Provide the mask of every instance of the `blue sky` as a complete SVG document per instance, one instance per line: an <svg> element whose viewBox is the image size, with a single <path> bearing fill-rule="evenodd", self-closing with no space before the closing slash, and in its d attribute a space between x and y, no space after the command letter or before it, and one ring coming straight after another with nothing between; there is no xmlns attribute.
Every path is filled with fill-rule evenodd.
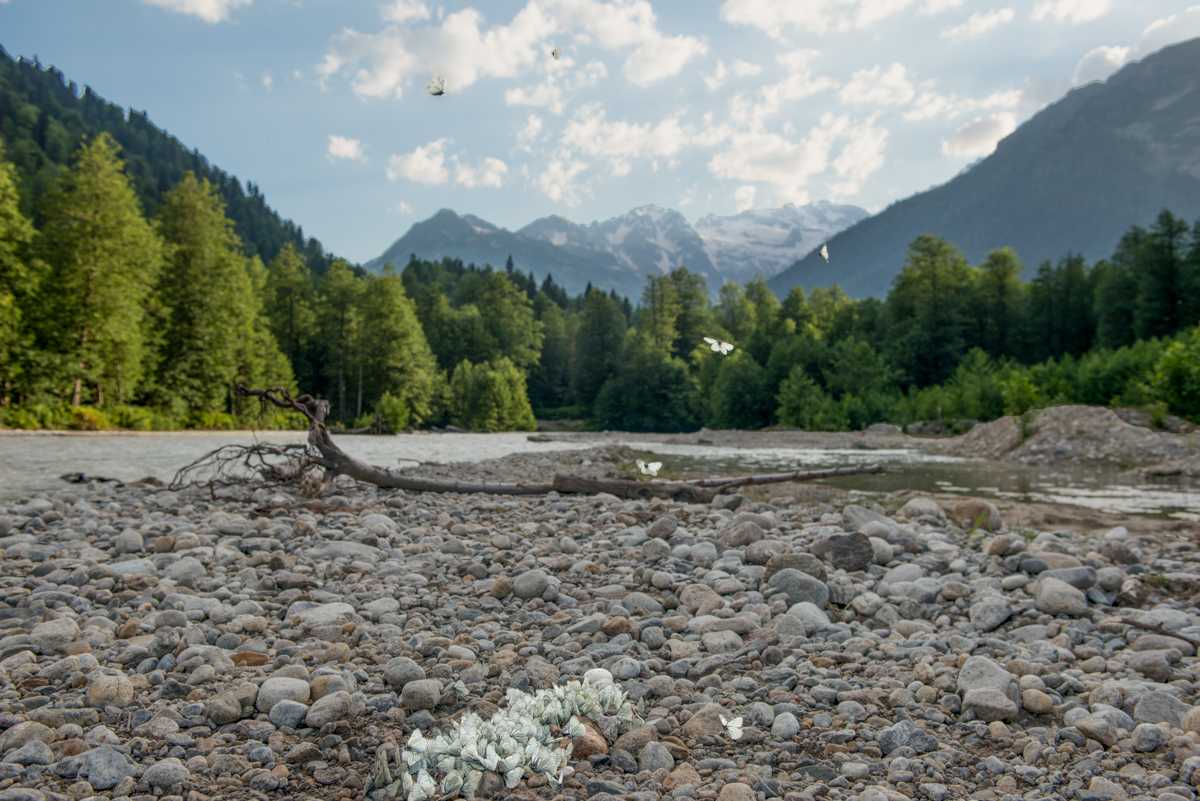
<svg viewBox="0 0 1200 801"><path fill-rule="evenodd" d="M513 228L552 212L586 223L650 203L676 208L690 218L822 199L859 204L872 211L945 180L993 148L997 140L1074 84L1097 78L1170 42L1200 35L1200 7L1195 0L754 0L480 0L475 3L391 0L0 0L0 43L13 55L36 56L120 105L148 111L152 120L236 176L259 184L271 204L336 253L359 262L376 256L413 223L446 206ZM424 88L434 73L446 77L447 95L431 98Z"/></svg>

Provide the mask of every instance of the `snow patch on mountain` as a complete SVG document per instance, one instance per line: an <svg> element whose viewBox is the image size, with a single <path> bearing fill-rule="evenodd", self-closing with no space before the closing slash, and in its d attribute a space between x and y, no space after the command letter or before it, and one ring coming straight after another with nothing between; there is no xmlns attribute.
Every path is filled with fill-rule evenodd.
<svg viewBox="0 0 1200 801"><path fill-rule="evenodd" d="M821 201L803 206L790 204L774 209L755 209L728 216L709 215L697 221L694 227L710 260L725 279L743 282L760 275L765 278L772 277L817 248L835 234L870 215L865 210L854 206Z"/></svg>

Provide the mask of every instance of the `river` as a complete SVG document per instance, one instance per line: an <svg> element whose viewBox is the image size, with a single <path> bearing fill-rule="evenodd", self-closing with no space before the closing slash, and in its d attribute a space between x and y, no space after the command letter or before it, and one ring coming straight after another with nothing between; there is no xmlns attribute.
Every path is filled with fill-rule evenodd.
<svg viewBox="0 0 1200 801"><path fill-rule="evenodd" d="M915 449L741 448L649 442L634 435L619 435L615 440L694 469L717 472L797 469L883 461L890 468L885 474L849 477L831 482L846 489L868 492L885 492L898 489L1007 498L1016 501L1069 503L1108 512L1161 515L1200 521L1200 490L1170 483L1133 483L1113 471L1091 468L1037 468L932 455ZM67 487L60 475L77 472L129 481L151 476L167 482L183 466L224 444L260 442L303 443L303 432L179 432L75 434L6 432L0 436L0 501ZM583 436L566 441L530 442L526 433L448 434L418 433L395 436L344 436L338 442L347 452L367 462L389 466L488 460L513 453L573 450L599 443Z"/></svg>

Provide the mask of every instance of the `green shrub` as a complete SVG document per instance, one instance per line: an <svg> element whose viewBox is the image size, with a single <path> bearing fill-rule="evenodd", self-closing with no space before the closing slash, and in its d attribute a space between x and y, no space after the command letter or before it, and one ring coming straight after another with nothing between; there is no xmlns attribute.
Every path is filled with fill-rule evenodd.
<svg viewBox="0 0 1200 801"><path fill-rule="evenodd" d="M528 400L524 374L508 359L503 357L484 364L473 364L466 360L460 362L451 376L449 387L449 419L452 424L471 430L486 431L536 430L536 422Z"/></svg>
<svg viewBox="0 0 1200 801"><path fill-rule="evenodd" d="M205 411L193 416L190 427L203 430L237 430L239 421L233 416L223 412Z"/></svg>
<svg viewBox="0 0 1200 801"><path fill-rule="evenodd" d="M122 405L106 408L106 413L112 421L115 426L121 429L140 431L148 431L155 430L155 414L150 408Z"/></svg>
<svg viewBox="0 0 1200 801"><path fill-rule="evenodd" d="M112 423L104 413L99 408L84 406L71 407L71 421L69 426L72 430L87 431L97 431L108 430L114 427Z"/></svg>
<svg viewBox="0 0 1200 801"><path fill-rule="evenodd" d="M817 385L802 366L795 366L782 384L777 397L779 421L784 425L797 427L809 430L834 431L846 429L848 422L843 408Z"/></svg>
<svg viewBox="0 0 1200 801"><path fill-rule="evenodd" d="M404 399L385 392L376 403L374 411L374 417L386 432L393 433L398 433L409 428L411 417L409 405Z"/></svg>
<svg viewBox="0 0 1200 801"><path fill-rule="evenodd" d="M1155 366L1151 385L1156 399L1166 403L1172 412L1188 419L1200 421L1200 325L1169 345Z"/></svg>

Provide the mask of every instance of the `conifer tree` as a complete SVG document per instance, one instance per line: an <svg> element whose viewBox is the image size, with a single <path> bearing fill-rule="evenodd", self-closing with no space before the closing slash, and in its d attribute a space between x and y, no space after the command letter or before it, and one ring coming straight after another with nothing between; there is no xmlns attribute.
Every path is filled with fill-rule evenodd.
<svg viewBox="0 0 1200 801"><path fill-rule="evenodd" d="M332 418L346 421L352 419L354 410L348 403L348 383L354 373L360 329L359 308L359 295L364 287L345 261L339 259L334 261L324 278L320 287L321 321L320 325L321 339L325 357L325 368L330 379L334 406Z"/></svg>
<svg viewBox="0 0 1200 801"><path fill-rule="evenodd" d="M437 365L418 321L414 305L407 295L401 278L393 272L386 270L383 276L366 278L366 285L360 295L358 315L360 323L357 400L357 407L373 406L385 394L391 398L391 423L399 428L420 424L431 417L437 377Z"/></svg>
<svg viewBox="0 0 1200 801"><path fill-rule="evenodd" d="M71 169L54 188L46 203L39 252L51 270L41 285L38 299L40 339L43 349L58 357L61 372L57 376L72 404L122 402L132 398L142 380L147 357L144 327L144 304L163 265L163 243L143 216L123 168L116 143L103 133L81 148Z"/></svg>
<svg viewBox="0 0 1200 801"><path fill-rule="evenodd" d="M165 317L156 391L160 403L195 422L208 414L232 411L233 390L245 352L248 318L253 316L243 295L251 292L246 260L218 192L207 180L198 180L190 171L167 195L159 215L159 227L170 249L170 258L157 288Z"/></svg>
<svg viewBox="0 0 1200 801"><path fill-rule="evenodd" d="M305 365L307 350L316 331L315 288L310 271L301 253L289 242L269 265L265 289L265 308L272 331L302 385L306 385L311 376Z"/></svg>
<svg viewBox="0 0 1200 801"><path fill-rule="evenodd" d="M34 269L30 247L34 237L33 226L20 211L20 201L13 167L6 159L2 140L0 140L0 405L7 403L19 375L23 352L30 341L23 327L22 309L36 287L39 270Z"/></svg>

